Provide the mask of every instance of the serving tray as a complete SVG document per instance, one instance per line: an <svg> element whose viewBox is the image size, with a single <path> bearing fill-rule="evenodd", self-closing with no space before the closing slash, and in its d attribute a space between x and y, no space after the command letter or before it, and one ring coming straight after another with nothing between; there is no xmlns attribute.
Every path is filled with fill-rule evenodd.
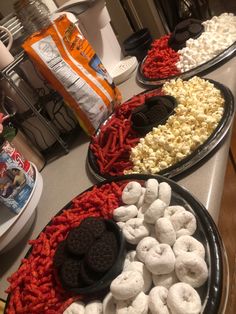
<svg viewBox="0 0 236 314"><path fill-rule="evenodd" d="M228 288L229 284L228 279L228 268L227 257L224 246L215 223L206 209L192 194L170 179L161 176L143 175L131 175L116 177L111 180L107 180L101 183L97 184L97 187L101 187L114 182L122 184L134 180L141 183L143 185L145 181L151 178L156 178L160 184L160 182L166 182L171 186L172 190L171 205L180 205L184 207L195 215L197 222L197 230L193 236L203 243L206 251L206 258L205 258L209 271L209 276L207 282L201 287L197 289L202 301L202 314L220 314L224 313L224 309L227 302ZM71 201L58 212L57 216L58 216L71 207L72 201ZM9 293L7 300L4 314L6 313L11 296ZM94 189L94 185L85 191L79 194L76 198L85 193ZM31 247L24 258L29 258L32 250ZM43 230L51 223L52 219Z"/></svg>
<svg viewBox="0 0 236 314"><path fill-rule="evenodd" d="M203 63L196 67L187 71L174 76L170 76L165 78L149 78L145 76L143 72L143 68L145 61L147 57L144 57L144 58L139 64L136 76L138 82L148 87L160 86L164 84L167 80L178 78L184 79L188 79L196 75L201 75L206 74L216 69L236 55L236 42L233 43L233 44L216 56L208 61Z"/></svg>
<svg viewBox="0 0 236 314"><path fill-rule="evenodd" d="M166 177L172 178L176 178L178 176L183 176L188 174L205 161L221 144L231 125L234 114L234 98L229 88L222 84L210 79L206 79L210 82L213 83L216 88L220 90L222 95L225 100L225 104L224 111L223 115L218 125L214 131L208 139L193 152L177 163L157 173ZM108 174L101 174L97 164L96 157L91 150L90 145L94 142L91 140L88 150L87 157L87 162L88 168L92 174L97 180L102 181L102 180L112 178L112 176ZM95 133L95 137L99 135L101 126L104 125L112 118L113 114L111 114L100 126ZM147 91L143 93L149 93Z"/></svg>

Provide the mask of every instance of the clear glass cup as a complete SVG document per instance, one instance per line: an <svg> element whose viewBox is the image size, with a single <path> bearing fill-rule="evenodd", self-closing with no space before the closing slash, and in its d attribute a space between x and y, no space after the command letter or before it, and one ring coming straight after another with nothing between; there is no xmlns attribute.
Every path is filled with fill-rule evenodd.
<svg viewBox="0 0 236 314"><path fill-rule="evenodd" d="M18 0L18 1L14 3L14 9L26 32L30 35L35 32L49 25L50 23L50 12L48 8L45 3L44 3L40 0Z"/></svg>

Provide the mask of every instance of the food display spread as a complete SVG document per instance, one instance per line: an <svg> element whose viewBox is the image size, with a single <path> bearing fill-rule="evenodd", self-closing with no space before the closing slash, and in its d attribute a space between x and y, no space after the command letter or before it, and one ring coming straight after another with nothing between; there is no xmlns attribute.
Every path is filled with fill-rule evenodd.
<svg viewBox="0 0 236 314"><path fill-rule="evenodd" d="M11 314L15 313L80 314L117 314L127 313L144 314L149 313L199 313L209 310L208 306L215 308L215 298L220 301L222 288L218 281L222 274L221 264L212 260L221 261L221 257L218 234L204 208L204 215L200 217L201 205L173 182L144 176L138 179L133 175L126 179L122 178L95 186L77 197L53 218L36 239L30 242L32 247L16 273L10 277L9 298L6 313ZM104 291L102 276L108 272L120 257L117 253L120 245L106 222L113 219L126 241L127 252L121 260L121 269L110 278ZM93 285L97 281L97 295L88 290L86 294L76 292L73 288ZM208 294L211 289L211 301L208 305ZM202 218L208 221L204 225ZM213 278L217 268L217 275Z"/></svg>
<svg viewBox="0 0 236 314"><path fill-rule="evenodd" d="M200 152L202 146L215 134L221 123L226 123L227 117L222 118L226 113L229 101L224 93L222 88L214 82L197 77L194 77L188 80L176 79L165 83L162 88L154 90L141 94L135 96L117 108L107 121L100 127L91 141L88 156L89 165L93 166L92 170L103 177L134 173L145 173L156 174L174 167L196 152ZM134 122L132 118L138 108L148 103L153 99L160 98L164 96L174 98L176 103L173 108L172 112L168 113L164 123L157 122L153 124L151 130L145 134L139 132L138 128L134 127ZM163 115L163 111L157 110L151 113L155 119L158 114ZM144 123L146 118L144 111L138 118Z"/></svg>
<svg viewBox="0 0 236 314"><path fill-rule="evenodd" d="M151 48L142 63L141 68L142 75L148 80L156 79L157 80L179 75L197 67L213 59L235 43L236 39L236 17L231 13L224 13L219 16L215 16L211 19L201 23L204 29L202 31L198 21L191 21L191 25L186 25L186 21L184 25L177 26L173 34L166 35L153 41ZM178 27L181 27L181 33L178 33ZM175 35L175 41L171 40L174 34Z"/></svg>

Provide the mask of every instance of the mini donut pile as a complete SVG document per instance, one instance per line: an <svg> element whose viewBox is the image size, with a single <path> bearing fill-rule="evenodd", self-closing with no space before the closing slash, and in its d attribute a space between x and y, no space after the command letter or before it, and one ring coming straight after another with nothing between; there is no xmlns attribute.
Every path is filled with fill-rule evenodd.
<svg viewBox="0 0 236 314"><path fill-rule="evenodd" d="M143 64L143 72L146 77L159 79L168 77L182 73L194 68L210 60L232 45L236 40L236 16L231 13L224 13L219 16L214 16L213 18L202 23L204 30L202 34L196 39L191 38L186 41L186 46L176 52L168 46L168 40L170 36L164 36L154 41Z"/></svg>
<svg viewBox="0 0 236 314"><path fill-rule="evenodd" d="M122 273L112 281L109 292L103 301L96 300L85 304L81 302L74 302L67 308L64 314L144 314L150 313L155 314L199 314L202 309L202 301L196 289L204 285L208 278L208 268L205 258L205 247L193 236L197 228L196 217L181 205L170 205L172 193L170 185L165 182L158 183L157 179L148 179L143 187L136 181L129 182L124 188L122 194L122 201L124 205L114 209L113 217L121 228L128 243L135 245L136 249L128 252L125 261Z"/></svg>
<svg viewBox="0 0 236 314"><path fill-rule="evenodd" d="M93 217L89 217L84 219L79 226L70 230L66 239L59 244L54 257L54 265L58 272L62 284L65 289L71 289L88 287L94 284L104 276L104 273L110 269L114 263L118 253L118 243L115 234L111 231L107 230L105 219Z"/></svg>

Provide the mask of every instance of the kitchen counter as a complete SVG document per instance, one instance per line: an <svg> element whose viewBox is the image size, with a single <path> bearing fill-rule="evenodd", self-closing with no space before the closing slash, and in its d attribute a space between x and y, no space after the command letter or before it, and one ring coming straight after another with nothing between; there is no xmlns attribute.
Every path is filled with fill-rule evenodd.
<svg viewBox="0 0 236 314"><path fill-rule="evenodd" d="M68 202L74 197L96 182L90 174L85 166L89 139L84 133L80 133L76 141L77 143L70 153L59 158L45 167L41 173L43 177L44 184L44 188L42 196L37 208L37 215L34 223L31 229L21 242L14 248L10 251L0 256L1 261L0 274L1 285L0 286L0 298L6 298L4 291L8 287L7 279L18 267L22 258L23 258L29 247L26 242L30 239L35 238L42 229L55 214ZM226 167L227 163L230 140L231 133L229 131L223 143L214 155L192 173L178 181L180 185L186 188L204 204L216 222L217 222L220 207ZM222 66L205 77L216 80L228 86L236 98L236 70L235 72L236 56ZM119 86L123 97L123 101L144 90L135 83L135 72L130 79Z"/></svg>

